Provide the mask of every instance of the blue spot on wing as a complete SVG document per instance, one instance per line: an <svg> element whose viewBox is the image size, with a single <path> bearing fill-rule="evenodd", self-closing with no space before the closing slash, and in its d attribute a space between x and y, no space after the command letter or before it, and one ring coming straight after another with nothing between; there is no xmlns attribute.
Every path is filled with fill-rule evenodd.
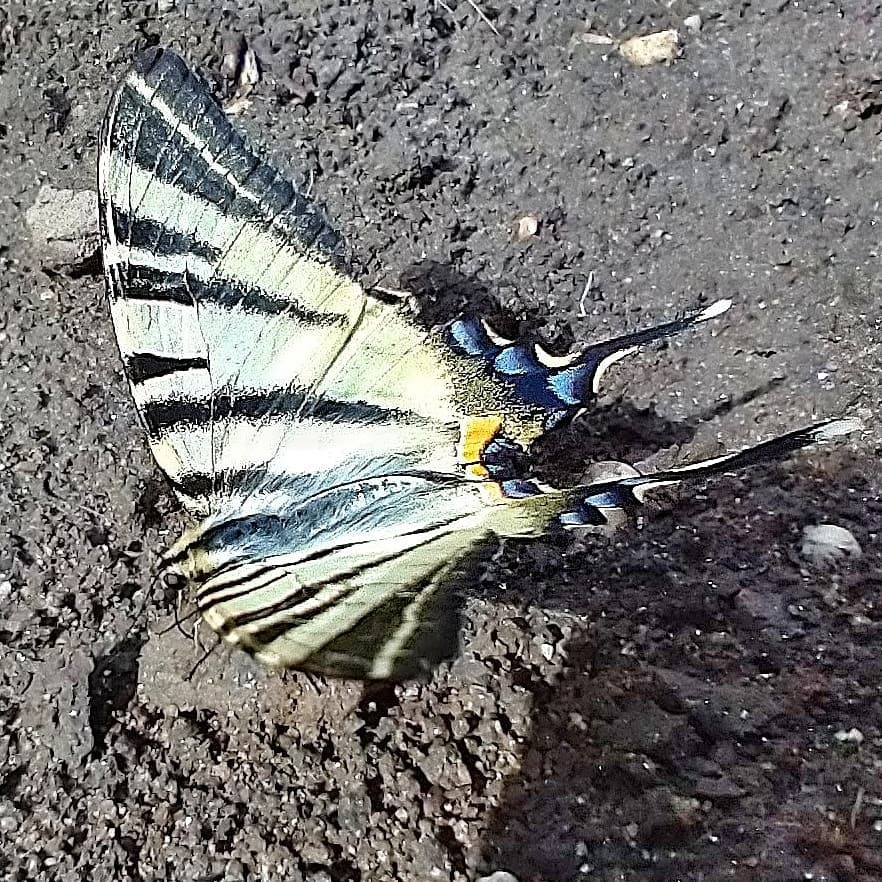
<svg viewBox="0 0 882 882"><path fill-rule="evenodd" d="M537 359L533 346L527 341L501 346L495 344L480 321L473 318L460 318L448 327L448 342L456 349L470 357L482 362L487 373L507 383L523 403L543 412L546 429L568 417L592 398L596 378L611 357L658 340L668 338L724 312L729 304L721 302L675 320L586 346L574 362L560 367L548 367Z"/></svg>
<svg viewBox="0 0 882 882"><path fill-rule="evenodd" d="M451 344L465 354L474 357L490 360L499 349L490 339L481 322L477 319L470 317L463 317L452 322L448 327Z"/></svg>
<svg viewBox="0 0 882 882"><path fill-rule="evenodd" d="M590 390L590 381L593 374L593 366L585 363L580 363L548 375L548 384L562 403L571 406L578 406L587 398Z"/></svg>
<svg viewBox="0 0 882 882"><path fill-rule="evenodd" d="M568 412L581 405L590 387L590 380L594 367L592 363L580 362L561 369L548 368L537 359L533 345L528 341L502 346L497 345L492 341L480 320L472 317L460 317L447 327L447 341L454 349L482 363L487 373L511 385L518 399L545 412L546 427L549 428L566 416Z"/></svg>
<svg viewBox="0 0 882 882"><path fill-rule="evenodd" d="M512 479L501 482L502 491L506 497L515 499L520 498L524 498L541 495L542 491L531 481L516 479Z"/></svg>
<svg viewBox="0 0 882 882"><path fill-rule="evenodd" d="M627 494L623 494L621 489L615 487L605 491L597 492L584 498L583 503L585 505L596 507L603 507L620 506L627 498Z"/></svg>
<svg viewBox="0 0 882 882"><path fill-rule="evenodd" d="M560 522L565 526L592 525L600 525L608 522L603 511L613 508L618 508L626 511L636 506L637 502L632 493L631 486L645 480L639 477L638 479L625 479L620 482L610 482L585 488L586 495L574 503L572 508L559 516Z"/></svg>
<svg viewBox="0 0 882 882"><path fill-rule="evenodd" d="M532 374L542 372L547 372L547 368L540 364L531 350L525 346L516 344L508 346L500 351L494 360L493 365L495 370L503 375L514 376Z"/></svg>

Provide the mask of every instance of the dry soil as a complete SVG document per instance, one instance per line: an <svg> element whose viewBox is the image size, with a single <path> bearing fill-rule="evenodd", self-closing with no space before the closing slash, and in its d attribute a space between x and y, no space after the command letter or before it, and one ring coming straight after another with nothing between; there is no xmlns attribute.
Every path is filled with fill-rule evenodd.
<svg viewBox="0 0 882 882"><path fill-rule="evenodd" d="M0 6L0 715L0 877L11 880L284 880L288 882L465 882L504 869L523 882L724 880L866 882L882 878L882 546L880 542L880 126L882 122L882 4L865 0L481 2L496 33L469 2L250 3L41 1ZM609 536L571 536L494 548L478 569L465 607L461 655L426 682L382 689L262 671L241 655L218 649L188 677L201 651L171 626L175 592L151 584L152 566L184 521L149 457L122 376L95 261L53 268L28 236L23 219L41 186L93 189L99 124L111 89L138 49L157 42L177 48L228 96L221 58L240 35L256 50L263 73L239 122L325 204L347 234L357 268L368 281L413 288L431 318L489 301L560 348L662 319L719 296L736 303L712 328L643 354L610 373L605 400L542 450L540 473L556 481L577 479L595 459L676 461L746 444L825 416L855 412L867 428L846 442L658 499L638 525ZM621 39L676 27L681 50L674 61L637 68L588 33ZM802 554L802 529L821 522L851 530L864 555L823 566ZM528 212L541 218L537 237L518 243L511 223Z"/></svg>

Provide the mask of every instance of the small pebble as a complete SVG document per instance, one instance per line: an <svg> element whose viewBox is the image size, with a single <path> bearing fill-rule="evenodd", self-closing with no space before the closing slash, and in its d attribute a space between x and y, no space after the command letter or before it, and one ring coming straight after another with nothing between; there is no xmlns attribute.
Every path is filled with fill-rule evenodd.
<svg viewBox="0 0 882 882"><path fill-rule="evenodd" d="M618 48L621 55L628 61L637 66L646 66L666 61L671 61L676 57L679 47L679 37L676 30L672 29L632 38L621 43Z"/></svg>
<svg viewBox="0 0 882 882"><path fill-rule="evenodd" d="M864 735L858 728L852 728L848 730L839 730L834 734L834 738L841 743L851 743L859 745L864 741Z"/></svg>
<svg viewBox="0 0 882 882"><path fill-rule="evenodd" d="M525 241L537 235L539 228L539 218L533 214L526 214L519 218L514 222L513 229L514 235L517 241Z"/></svg>
<svg viewBox="0 0 882 882"><path fill-rule="evenodd" d="M862 554L861 546L849 530L832 524L819 524L805 527L803 531L803 542L801 548L802 555L817 565L831 565L846 557L859 558Z"/></svg>

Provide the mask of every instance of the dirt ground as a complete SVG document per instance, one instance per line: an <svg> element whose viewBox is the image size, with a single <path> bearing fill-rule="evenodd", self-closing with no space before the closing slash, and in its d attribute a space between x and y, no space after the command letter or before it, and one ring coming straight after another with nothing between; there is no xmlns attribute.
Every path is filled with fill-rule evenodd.
<svg viewBox="0 0 882 882"><path fill-rule="evenodd" d="M864 0L481 3L489 25L469 2L246 3L44 1L0 5L0 536L0 877L11 880L274 880L322 882L465 882L505 870L521 882L727 880L861 882L882 879L882 642L880 253L881 3ZM560 348L636 327L725 295L736 303L712 328L643 354L610 373L603 404L543 447L540 473L558 482L577 479L595 459L676 461L746 444L827 416L854 412L867 428L847 441L702 487L658 497L641 524L609 536L566 536L494 548L477 570L464 611L461 655L427 682L380 688L264 672L242 655L218 649L188 677L201 650L172 626L175 592L151 583L152 566L184 521L150 459L124 384L101 282L92 260L58 273L31 242L23 220L41 185L94 189L98 128L111 89L137 49L157 42L180 50L228 95L220 70L225 44L239 34L255 48L264 74L239 122L327 206L349 238L355 263L369 281L414 288L430 315L490 300ZM677 27L682 50L674 62L638 68L586 33L622 38ZM864 554L825 564L803 553L802 529L825 522L850 530ZM538 237L517 243L510 225L527 212L542 219Z"/></svg>

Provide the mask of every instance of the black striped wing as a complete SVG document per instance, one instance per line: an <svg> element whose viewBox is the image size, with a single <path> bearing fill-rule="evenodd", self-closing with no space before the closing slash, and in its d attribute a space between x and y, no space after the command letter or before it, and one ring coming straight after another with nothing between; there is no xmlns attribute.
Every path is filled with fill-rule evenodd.
<svg viewBox="0 0 882 882"><path fill-rule="evenodd" d="M98 175L101 227L112 315L126 371L156 459L188 507L197 512L217 511L246 498L300 482L302 492L311 492L328 480L350 480L380 468L455 468L451 379L424 334L395 307L370 296L342 268L343 243L322 212L252 150L232 128L204 84L175 53L155 49L141 55L114 94L103 126Z"/></svg>
<svg viewBox="0 0 882 882"><path fill-rule="evenodd" d="M113 94L102 132L98 176L100 221L112 316L127 375L156 460L190 511L208 516L183 536L164 557L164 566L186 579L207 622L225 638L272 664L362 677L397 678L422 671L455 646L450 584L462 560L491 536L536 536L556 521L567 526L604 523L611 514L635 507L645 490L777 456L854 428L846 421L819 424L743 453L653 475L624 477L562 491L521 479L515 463L535 438L589 403L606 368L636 348L722 314L729 304L723 300L678 320L589 346L572 356L553 358L532 340L503 340L482 321L464 316L437 333L423 332L400 308L372 296L343 270L341 239L319 210L251 149L233 129L203 83L171 51L151 50L140 57Z"/></svg>
<svg viewBox="0 0 882 882"><path fill-rule="evenodd" d="M479 484L429 476L413 475L361 481L357 488L344 486L295 502L273 515L248 516L187 536L167 555L167 562L195 588L194 599L208 624L228 640L273 667L297 667L326 673L372 679L396 679L425 673L458 647L458 603L452 589L464 557L488 538L502 514L513 530L517 513L484 505Z"/></svg>

